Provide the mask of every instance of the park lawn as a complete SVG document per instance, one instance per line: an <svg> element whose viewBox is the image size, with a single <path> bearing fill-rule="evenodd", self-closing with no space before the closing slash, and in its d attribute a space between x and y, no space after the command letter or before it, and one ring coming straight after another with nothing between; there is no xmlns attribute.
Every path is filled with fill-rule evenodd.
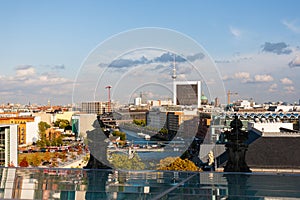
<svg viewBox="0 0 300 200"><path fill-rule="evenodd" d="M54 153L48 152L44 153L46 152L36 152L34 153L26 153L18 154L18 163L19 165L21 161L25 158L26 158L26 159L29 164L39 162L37 163L41 163L40 164L44 161L48 159L45 157L49 156L50 158L55 157L55 151Z"/></svg>

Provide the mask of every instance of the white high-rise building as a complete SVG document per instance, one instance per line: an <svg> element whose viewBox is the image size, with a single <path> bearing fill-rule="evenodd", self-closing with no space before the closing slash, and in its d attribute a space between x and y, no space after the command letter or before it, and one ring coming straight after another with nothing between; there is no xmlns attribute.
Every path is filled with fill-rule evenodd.
<svg viewBox="0 0 300 200"><path fill-rule="evenodd" d="M35 117L33 122L26 122L26 144L30 145L34 142L36 142L39 137L39 132L38 125L41 121L41 117L39 116L37 116Z"/></svg>
<svg viewBox="0 0 300 200"><path fill-rule="evenodd" d="M138 97L134 99L134 105L136 106L140 106L142 103L142 98L140 97Z"/></svg>
<svg viewBox="0 0 300 200"><path fill-rule="evenodd" d="M18 125L16 124L10 124L6 125L2 124L0 126L0 166L4 166L8 168L9 164L14 164L12 165L17 166L18 164L18 151L17 153L18 145Z"/></svg>
<svg viewBox="0 0 300 200"><path fill-rule="evenodd" d="M199 108L201 105L201 81L174 81L174 87L173 98L175 102L175 103L173 104L178 105L197 106Z"/></svg>

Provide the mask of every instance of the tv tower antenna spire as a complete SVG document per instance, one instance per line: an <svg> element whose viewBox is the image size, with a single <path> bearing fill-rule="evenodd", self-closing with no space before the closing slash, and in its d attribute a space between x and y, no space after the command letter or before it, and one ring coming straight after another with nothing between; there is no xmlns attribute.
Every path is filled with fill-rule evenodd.
<svg viewBox="0 0 300 200"><path fill-rule="evenodd" d="M177 104L176 100L177 101L176 89L176 85L175 82L177 77L176 72L176 55L174 54L173 69L172 80L173 78L173 105L176 105Z"/></svg>

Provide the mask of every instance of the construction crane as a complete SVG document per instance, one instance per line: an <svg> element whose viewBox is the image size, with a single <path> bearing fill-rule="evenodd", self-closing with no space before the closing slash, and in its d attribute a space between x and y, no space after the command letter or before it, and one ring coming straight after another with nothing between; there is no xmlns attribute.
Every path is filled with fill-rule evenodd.
<svg viewBox="0 0 300 200"><path fill-rule="evenodd" d="M227 95L227 104L230 105L230 99L231 95L238 95L238 93L234 92L230 92L230 90L228 90Z"/></svg>
<svg viewBox="0 0 300 200"><path fill-rule="evenodd" d="M111 111L111 102L110 93L110 89L113 87L109 86L104 87L107 89L108 89L108 113L112 112Z"/></svg>

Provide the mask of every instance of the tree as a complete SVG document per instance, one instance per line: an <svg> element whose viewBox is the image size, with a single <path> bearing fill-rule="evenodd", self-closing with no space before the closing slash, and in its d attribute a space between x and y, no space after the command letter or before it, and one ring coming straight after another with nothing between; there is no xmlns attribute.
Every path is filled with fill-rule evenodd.
<svg viewBox="0 0 300 200"><path fill-rule="evenodd" d="M49 152L45 152L43 159L45 161L50 162L51 158L51 154Z"/></svg>
<svg viewBox="0 0 300 200"><path fill-rule="evenodd" d="M143 170L145 167L145 165L141 160L138 155L134 155L134 157L130 159L129 160L128 155L124 154L118 154L114 153L116 154L112 154L112 160L111 162L114 167L118 169L131 170Z"/></svg>
<svg viewBox="0 0 300 200"><path fill-rule="evenodd" d="M126 139L126 133L118 131L115 131L111 134L114 136L119 136L120 138L120 140L125 141Z"/></svg>
<svg viewBox="0 0 300 200"><path fill-rule="evenodd" d="M26 157L24 157L20 163L19 166L22 167L28 167L29 165Z"/></svg>
<svg viewBox="0 0 300 200"><path fill-rule="evenodd" d="M35 153L31 161L31 165L36 167L40 165L41 163L41 158L38 153Z"/></svg>
<svg viewBox="0 0 300 200"><path fill-rule="evenodd" d="M162 170L179 171L201 171L193 162L187 159L185 159L177 158L174 162L166 166L165 166L158 168L158 170Z"/></svg>
<svg viewBox="0 0 300 200"><path fill-rule="evenodd" d="M45 122L41 121L41 123L40 121L38 125L39 131L40 132L45 132L49 127L50 129L50 125Z"/></svg>
<svg viewBox="0 0 300 200"><path fill-rule="evenodd" d="M37 145L41 147L42 148L43 148L47 145L46 142L47 141L46 138L46 131L49 127L50 129L50 125L45 122L41 121L41 123L40 121L38 125L39 133L39 141L37 141Z"/></svg>
<svg viewBox="0 0 300 200"><path fill-rule="evenodd" d="M159 164L158 165L158 169L164 167L165 167L173 163L177 158L178 157L167 157L165 158L160 160Z"/></svg>
<svg viewBox="0 0 300 200"><path fill-rule="evenodd" d="M137 120L139 119L135 119L134 118L133 123L139 126L146 126L146 121L141 119Z"/></svg>
<svg viewBox="0 0 300 200"><path fill-rule="evenodd" d="M61 134L58 138L54 138L51 142L49 141L50 142L52 146L58 146L63 145L63 142Z"/></svg>
<svg viewBox="0 0 300 200"><path fill-rule="evenodd" d="M164 135L168 134L168 129L164 128L161 128L159 132L160 134Z"/></svg>
<svg viewBox="0 0 300 200"><path fill-rule="evenodd" d="M70 126L70 122L68 120L64 119L58 119L54 122L54 126L57 127L62 128L60 129L65 129L65 128Z"/></svg>

